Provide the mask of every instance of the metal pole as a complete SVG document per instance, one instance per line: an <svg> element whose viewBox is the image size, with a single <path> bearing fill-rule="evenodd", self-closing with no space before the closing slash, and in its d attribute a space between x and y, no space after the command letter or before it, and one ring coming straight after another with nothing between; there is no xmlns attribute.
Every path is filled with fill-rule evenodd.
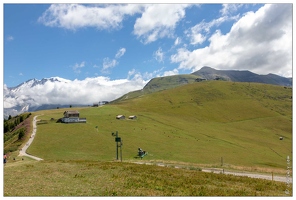
<svg viewBox="0 0 296 200"><path fill-rule="evenodd" d="M121 161L122 163L122 143L120 141L120 151Z"/></svg>
<svg viewBox="0 0 296 200"><path fill-rule="evenodd" d="M116 142L116 160L118 160L118 142ZM118 136L118 132L116 130L116 139Z"/></svg>

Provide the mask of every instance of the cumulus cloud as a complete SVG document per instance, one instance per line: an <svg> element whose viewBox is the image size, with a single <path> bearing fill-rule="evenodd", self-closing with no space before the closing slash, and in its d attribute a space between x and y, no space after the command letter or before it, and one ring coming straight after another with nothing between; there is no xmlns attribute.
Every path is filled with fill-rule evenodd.
<svg viewBox="0 0 296 200"><path fill-rule="evenodd" d="M177 24L185 15L185 9L190 5L184 4L153 4L151 5L145 5L145 11L143 12L141 17L137 19L134 25L134 29L133 33L139 38L141 38L143 43L147 44L155 41L160 38L168 37L172 37L172 35Z"/></svg>
<svg viewBox="0 0 296 200"><path fill-rule="evenodd" d="M69 4L53 4L38 18L38 22L50 27L57 27L72 30L88 27L93 27L102 30L116 30L122 28L122 24L123 20L130 16L137 14L141 14L141 17L136 19L134 26L133 34L135 35L145 44L153 42L160 38L169 37L173 37L173 34L178 22L185 17L185 9L192 5L184 4L133 4L91 5Z"/></svg>
<svg viewBox="0 0 296 200"><path fill-rule="evenodd" d="M58 27L73 30L86 27L94 27L98 29L118 29L122 27L122 22L126 16L133 15L137 13L141 12L143 6L140 4L129 4L101 6L90 6L74 4L52 4L42 15L37 21L47 26L52 27Z"/></svg>
<svg viewBox="0 0 296 200"><path fill-rule="evenodd" d="M142 89L148 81L143 79L142 76L130 75L130 79L122 79L112 80L108 77L100 76L92 78L87 78L83 80L78 80L76 79L72 81L56 77L55 80L59 81L43 81L43 84L36 84L37 79L30 81L20 87L16 90L9 90L5 84L4 87L4 108L11 108L17 106L22 106L26 105L35 106L39 106L43 104L61 104L65 105L72 104L80 104L91 105L95 102L104 101L111 101L131 91Z"/></svg>
<svg viewBox="0 0 296 200"><path fill-rule="evenodd" d="M198 48L192 51L185 48L179 48L176 54L171 56L171 62L175 63L179 63L179 69L187 69L193 71L197 70L204 66L210 66L219 69L239 69L243 70L248 69L256 73L262 74L269 73L273 73L291 77L292 75L292 4L266 4L256 12L248 12L235 23L233 25L229 33L224 35L218 30L209 37L210 45L203 48Z"/></svg>

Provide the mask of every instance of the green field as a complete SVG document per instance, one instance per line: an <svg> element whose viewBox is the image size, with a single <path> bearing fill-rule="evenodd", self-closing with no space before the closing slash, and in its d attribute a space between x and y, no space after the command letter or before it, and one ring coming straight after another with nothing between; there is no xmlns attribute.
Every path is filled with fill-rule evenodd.
<svg viewBox="0 0 296 200"><path fill-rule="evenodd" d="M277 86L257 84L219 82L206 82L185 85L172 90L158 92L118 104L108 105L102 107L70 108L74 110L79 110L80 116L87 118L87 124L68 124L56 123L57 119L63 116L64 109L60 109L36 112L35 115L44 114L37 118L43 121L38 126L38 132L32 146L28 149L29 153L45 159L64 160L73 160L77 159L90 160L114 160L116 145L111 133L117 131L123 142L123 160L133 160L137 153L137 148L140 147L150 153L145 159L149 160L162 160L188 162L204 164L219 165L222 156L225 165L285 168L287 155L291 156L292 146L292 128L291 89L287 89ZM118 120L114 117L120 113L126 116L125 120ZM126 118L135 114L138 118L134 121ZM283 140L278 139L283 136Z"/></svg>
<svg viewBox="0 0 296 200"><path fill-rule="evenodd" d="M32 113L34 115L40 115L35 138L32 144L28 149L28 153L44 159L45 166L55 163L54 167L62 166L79 162L91 163L99 161L104 163L114 161L116 156L116 146L115 139L110 133L117 131L123 142L122 153L124 162L140 161L136 158L138 146L150 153L142 159L148 162L184 163L194 166L221 167L227 169L241 169L253 171L285 173L287 164L286 157L292 157L292 89L280 86L251 83L240 83L217 81L206 81L198 83L192 83L174 88L143 95L136 98L121 101L100 107L92 107L45 110ZM78 110L81 118L87 118L87 123L75 124L56 123L58 119L62 117L65 110ZM274 193L242 193L238 196L251 195L277 195L282 194L282 189ZM198 195L198 193L192 193L193 189L183 193L175 193L175 195ZM151 195L168 195L169 189L159 193L151 193ZM117 120L116 116L120 114L126 115L126 120ZM213 194L227 196L228 193L224 190ZM149 193L138 190L136 195L149 195ZM137 120L128 120L129 115L137 115ZM91 192L92 195L104 195L103 190L99 193ZM132 195L132 192L127 194L121 192L116 195ZM206 190L205 194L211 196L211 190ZM41 168L43 164L37 164L35 168ZM65 191L65 195L76 195ZM109 196L113 193L108 191L105 195ZM31 167L22 167L26 171ZM83 191L77 195L86 195ZM228 194L236 196L234 191ZM283 140L278 139L283 136ZM57 193L58 196L63 193Z"/></svg>

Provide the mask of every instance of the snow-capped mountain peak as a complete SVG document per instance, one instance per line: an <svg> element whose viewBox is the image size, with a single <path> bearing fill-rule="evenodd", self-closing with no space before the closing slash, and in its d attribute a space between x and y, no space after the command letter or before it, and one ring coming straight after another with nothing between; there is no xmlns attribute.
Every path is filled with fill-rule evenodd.
<svg viewBox="0 0 296 200"><path fill-rule="evenodd" d="M22 88L26 87L24 88L31 88L37 85L43 85L48 82L56 82L67 83L71 81L63 78L57 77L51 77L49 78L44 78L40 80L34 78L24 82L15 87L11 87L9 88L8 86L8 89L13 90Z"/></svg>

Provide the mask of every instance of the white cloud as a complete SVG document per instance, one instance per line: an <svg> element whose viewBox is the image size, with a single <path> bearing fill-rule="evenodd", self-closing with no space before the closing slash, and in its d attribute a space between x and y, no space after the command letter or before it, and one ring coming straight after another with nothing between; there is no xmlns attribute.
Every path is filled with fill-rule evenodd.
<svg viewBox="0 0 296 200"><path fill-rule="evenodd" d="M141 4L126 4L102 6L92 5L94 6L89 6L74 4L52 4L42 15L37 21L47 26L52 27L58 27L73 30L86 27L94 27L98 29L116 29L121 28L122 22L126 16L135 14L141 12L143 5Z"/></svg>
<svg viewBox="0 0 296 200"><path fill-rule="evenodd" d="M141 17L136 20L133 33L139 38L141 38L144 44L153 42L160 38L167 37L171 37L177 24L185 15L185 8L189 6L185 4L152 4L150 5L145 5L145 11L143 12Z"/></svg>
<svg viewBox="0 0 296 200"><path fill-rule="evenodd" d="M100 5L102 6L94 5L90 6L75 4L52 4L38 19L38 21L46 26L63 28L76 31L74 30L87 27L93 27L102 30L120 29L122 26L122 22L126 17L141 13L141 17L137 19L134 25L133 33L145 43L145 44L153 42L160 38L169 37L173 37L174 31L179 21L185 17L185 9L191 4L122 4Z"/></svg>
<svg viewBox="0 0 296 200"><path fill-rule="evenodd" d="M182 41L180 37L177 37L174 43L175 46L179 45L179 43L180 45Z"/></svg>
<svg viewBox="0 0 296 200"><path fill-rule="evenodd" d="M260 74L273 73L291 77L292 75L292 4L266 4L256 12L248 12L233 25L229 33L224 35L218 30L210 36L209 40L210 44L208 46L190 51L185 48L179 48L176 54L171 56L171 62L175 63L179 63L179 69L187 69L195 71L204 66L208 66L220 69L240 69L245 70L247 69Z"/></svg>
<svg viewBox="0 0 296 200"><path fill-rule="evenodd" d="M159 47L157 51L154 52L154 56L157 61L159 62L163 62L164 58L164 51L163 53L162 48Z"/></svg>
<svg viewBox="0 0 296 200"><path fill-rule="evenodd" d="M117 59L121 57L125 54L126 50L125 48L121 48L121 50L120 48L115 56L116 60Z"/></svg>
<svg viewBox="0 0 296 200"><path fill-rule="evenodd" d="M243 4L230 4L226 3L228 4L223 4L222 7L223 7L220 11L220 13L223 15L221 16L226 16L231 15L236 12L239 8L243 6Z"/></svg>
<svg viewBox="0 0 296 200"><path fill-rule="evenodd" d="M125 54L126 50L125 48L120 48L122 49L119 49L115 56L115 59L110 60L110 58L108 57L104 58L103 61L103 67L101 71L101 72L106 73L108 73L108 69L110 69L114 67L120 63L117 60ZM96 67L96 66L97 65L93 66Z"/></svg>
<svg viewBox="0 0 296 200"><path fill-rule="evenodd" d="M119 63L114 59L110 60L109 58L104 58L103 63L103 67L102 71L105 72L106 72L106 70L114 67Z"/></svg>
<svg viewBox="0 0 296 200"><path fill-rule="evenodd" d="M133 70L128 71L128 78L129 80L131 76L136 74L136 70L135 69L131 69Z"/></svg>
<svg viewBox="0 0 296 200"><path fill-rule="evenodd" d="M4 84L4 108L11 108L15 106L22 105L22 106L30 104L32 106L39 106L43 104L80 104L91 105L95 102L102 101L110 101L115 99L131 91L142 89L148 81L144 80L141 76L136 75L138 74L134 74L129 77L132 79L122 79L112 80L108 77L101 76L92 78L87 78L83 80L78 80L76 79L72 81L55 77L61 81L54 81L56 82L48 81L43 85L36 85L32 88L30 84L24 84L22 87L15 91L9 91Z"/></svg>
<svg viewBox="0 0 296 200"><path fill-rule="evenodd" d="M71 68L75 71L74 72L79 74L80 72L81 74L81 70L80 69L84 67L85 67L85 62L84 61L79 64L77 63Z"/></svg>
<svg viewBox="0 0 296 200"><path fill-rule="evenodd" d="M178 69L174 69L170 71L165 71L163 74L163 76L167 76L178 75L179 73Z"/></svg>
<svg viewBox="0 0 296 200"><path fill-rule="evenodd" d="M185 33L190 39L190 44L194 45L201 44L207 39L209 34L210 34L211 30L213 27L217 27L223 23L227 21L236 20L238 19L238 16L233 16L229 17L227 16L223 16L208 22L203 21L190 28L189 30L185 31Z"/></svg>

